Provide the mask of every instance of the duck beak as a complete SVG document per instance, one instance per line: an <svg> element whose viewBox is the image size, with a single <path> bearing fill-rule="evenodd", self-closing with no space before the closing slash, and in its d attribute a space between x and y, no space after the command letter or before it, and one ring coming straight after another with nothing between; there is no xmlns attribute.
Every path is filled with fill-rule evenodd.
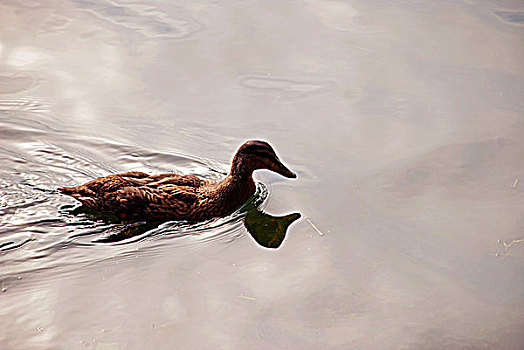
<svg viewBox="0 0 524 350"><path fill-rule="evenodd" d="M296 178L297 176L295 173L290 170L277 158L274 162L273 167L272 165L271 170L285 177L290 178Z"/></svg>

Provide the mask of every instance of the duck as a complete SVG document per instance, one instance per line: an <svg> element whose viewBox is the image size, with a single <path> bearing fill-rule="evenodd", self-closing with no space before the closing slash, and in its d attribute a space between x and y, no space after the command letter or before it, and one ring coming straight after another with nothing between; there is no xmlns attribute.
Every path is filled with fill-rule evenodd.
<svg viewBox="0 0 524 350"><path fill-rule="evenodd" d="M260 169L267 169L288 178L294 178L298 176L283 164L272 147L268 142L257 140L250 140L240 146L233 158L230 171L226 177L219 181L208 180L194 175L183 175L175 173L165 173L153 175L138 171L130 171L97 178L82 185L58 188L59 192L75 199L85 206L97 212L112 215L124 221L162 221L173 220L200 221L228 215L245 203L255 192L256 186L252 176L253 172Z"/></svg>

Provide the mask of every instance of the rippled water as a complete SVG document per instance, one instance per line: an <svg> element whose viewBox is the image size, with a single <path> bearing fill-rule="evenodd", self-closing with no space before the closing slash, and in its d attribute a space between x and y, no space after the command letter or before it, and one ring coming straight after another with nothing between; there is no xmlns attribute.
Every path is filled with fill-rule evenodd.
<svg viewBox="0 0 524 350"><path fill-rule="evenodd" d="M524 46L523 7L520 1L291 1L123 1L89 0L0 1L0 329L0 349L524 349L524 199L522 193L524 177ZM57 193L56 187L80 184L97 177L129 170L188 173L219 180L227 173L235 149L246 139L267 139L299 178L291 181L265 171L257 172L258 192L251 202L231 215L201 223L174 222L121 224L79 210L77 201Z"/></svg>

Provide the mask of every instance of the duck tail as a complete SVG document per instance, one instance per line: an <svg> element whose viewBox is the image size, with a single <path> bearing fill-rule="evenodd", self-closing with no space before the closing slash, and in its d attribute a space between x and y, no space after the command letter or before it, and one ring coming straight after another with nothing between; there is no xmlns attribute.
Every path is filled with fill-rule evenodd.
<svg viewBox="0 0 524 350"><path fill-rule="evenodd" d="M75 187L61 187L57 189L59 193L69 196L81 202L81 203L90 207L96 208L96 198L92 197L94 193L84 186L77 186Z"/></svg>
<svg viewBox="0 0 524 350"><path fill-rule="evenodd" d="M77 187L61 187L57 189L61 194L70 195L72 195L79 192Z"/></svg>
<svg viewBox="0 0 524 350"><path fill-rule="evenodd" d="M79 200L83 197L89 197L89 195L91 191L86 190L85 186L77 186L73 187L61 187L57 189L61 194L67 195Z"/></svg>

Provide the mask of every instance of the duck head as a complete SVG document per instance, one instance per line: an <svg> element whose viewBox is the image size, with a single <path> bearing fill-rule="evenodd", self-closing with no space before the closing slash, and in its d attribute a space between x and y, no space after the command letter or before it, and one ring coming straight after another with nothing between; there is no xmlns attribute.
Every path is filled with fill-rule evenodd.
<svg viewBox="0 0 524 350"><path fill-rule="evenodd" d="M238 150L233 159L231 173L232 177L241 178L250 177L253 171L259 169L268 169L281 175L288 178L295 178L298 176L287 168L280 160L271 146L267 142L263 141L254 140L245 142Z"/></svg>

